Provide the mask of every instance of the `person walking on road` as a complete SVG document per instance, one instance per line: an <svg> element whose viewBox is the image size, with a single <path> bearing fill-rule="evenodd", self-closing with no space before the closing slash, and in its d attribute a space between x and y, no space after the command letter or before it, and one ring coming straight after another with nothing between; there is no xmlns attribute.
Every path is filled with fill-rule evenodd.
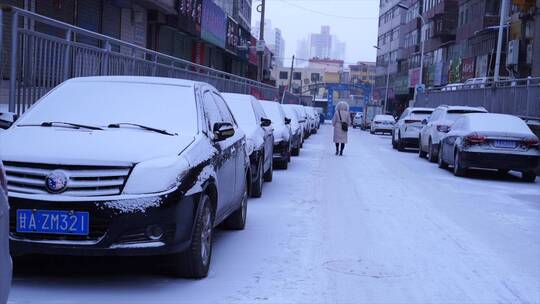
<svg viewBox="0 0 540 304"><path fill-rule="evenodd" d="M342 101L336 105L335 112L333 117L332 124L334 128L334 141L336 148L336 154L342 156L344 151L345 145L348 141L348 129L351 124L351 120L349 112L349 107L348 103Z"/></svg>

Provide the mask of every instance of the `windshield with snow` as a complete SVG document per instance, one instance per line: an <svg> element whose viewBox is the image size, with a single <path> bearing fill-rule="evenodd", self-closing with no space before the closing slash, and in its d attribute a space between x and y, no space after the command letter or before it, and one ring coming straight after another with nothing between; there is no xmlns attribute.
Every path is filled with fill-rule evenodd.
<svg viewBox="0 0 540 304"><path fill-rule="evenodd" d="M280 111L280 109L279 104L270 102L263 102L262 104L265 112L272 121L273 124L284 124L284 113Z"/></svg>
<svg viewBox="0 0 540 304"><path fill-rule="evenodd" d="M40 125L44 122L64 122L103 127L113 124L125 123L141 125L183 135L192 135L198 133L196 107L193 88L181 86L120 82L71 82L63 85L42 99L28 114L21 118L17 125Z"/></svg>
<svg viewBox="0 0 540 304"><path fill-rule="evenodd" d="M465 110L451 110L453 111L448 111L446 116L446 120L453 122L454 122L461 117L462 117L463 114L474 113L484 113L483 111Z"/></svg>
<svg viewBox="0 0 540 304"><path fill-rule="evenodd" d="M250 102L238 101L231 102L226 102L232 112L236 120L239 125L253 125L257 123L253 108Z"/></svg>

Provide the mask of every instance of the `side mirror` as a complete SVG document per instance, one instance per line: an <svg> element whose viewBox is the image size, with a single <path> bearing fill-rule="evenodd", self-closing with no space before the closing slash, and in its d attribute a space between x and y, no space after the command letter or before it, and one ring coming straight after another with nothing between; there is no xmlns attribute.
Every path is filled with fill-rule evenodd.
<svg viewBox="0 0 540 304"><path fill-rule="evenodd" d="M285 120L285 124L288 125L291 123L291 119L286 117Z"/></svg>
<svg viewBox="0 0 540 304"><path fill-rule="evenodd" d="M261 118L261 124L259 124L263 127L267 127L271 126L272 122L270 119L265 118Z"/></svg>
<svg viewBox="0 0 540 304"><path fill-rule="evenodd" d="M233 125L231 123L223 122L221 123L215 123L213 127L213 132L215 139L215 141L222 141L233 136L234 136L235 132Z"/></svg>
<svg viewBox="0 0 540 304"><path fill-rule="evenodd" d="M422 121L422 125L427 125L428 121L427 119L423 119Z"/></svg>
<svg viewBox="0 0 540 304"><path fill-rule="evenodd" d="M17 114L8 112L4 112L2 114L0 111L0 129L7 129L13 125L18 118L19 118Z"/></svg>

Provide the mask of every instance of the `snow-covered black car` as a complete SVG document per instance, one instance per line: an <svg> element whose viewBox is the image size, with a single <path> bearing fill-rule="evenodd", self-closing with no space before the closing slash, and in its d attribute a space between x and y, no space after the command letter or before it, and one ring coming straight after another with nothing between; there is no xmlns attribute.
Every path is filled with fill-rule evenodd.
<svg viewBox="0 0 540 304"><path fill-rule="evenodd" d="M225 93L222 94L235 118L236 122L246 135L246 152L250 159L251 169L251 183L250 192L253 197L261 197L262 194L263 182L272 180L273 172L273 146L274 142L272 122L266 115L260 103L251 95Z"/></svg>
<svg viewBox="0 0 540 304"><path fill-rule="evenodd" d="M224 100L216 89L207 84L176 79L143 77L90 77L68 80L43 97L10 128L0 134L0 153L5 165L11 209L10 233L12 254L105 255L161 255L170 258L172 271L179 276L201 278L207 275L211 259L213 230L220 223L231 229L243 229L246 221L249 165L245 150L245 135L238 127Z"/></svg>
<svg viewBox="0 0 540 304"><path fill-rule="evenodd" d="M9 249L9 209L7 197L7 184L3 166L0 160L0 303L6 303L8 296L11 283L12 265Z"/></svg>
<svg viewBox="0 0 540 304"><path fill-rule="evenodd" d="M287 117L291 120L290 126L291 130L291 156L299 156L302 144L303 138L303 130L302 126L299 122L301 118L295 108L295 105L289 104L282 105Z"/></svg>
<svg viewBox="0 0 540 304"><path fill-rule="evenodd" d="M273 155L275 167L286 170L291 159L291 138L290 119L287 118L282 105L276 102L268 101L260 101L261 104L265 112L272 121L272 125L274 129L274 146Z"/></svg>
<svg viewBox="0 0 540 304"><path fill-rule="evenodd" d="M521 172L523 180L530 182L534 182L536 178L536 170L540 162L539 140L532 132L524 121L517 117L511 115L488 113L463 114L451 127L451 131L442 137L440 147L438 159L440 168L445 168L452 164L455 176L464 176L469 168L498 169L502 174L512 170Z"/></svg>

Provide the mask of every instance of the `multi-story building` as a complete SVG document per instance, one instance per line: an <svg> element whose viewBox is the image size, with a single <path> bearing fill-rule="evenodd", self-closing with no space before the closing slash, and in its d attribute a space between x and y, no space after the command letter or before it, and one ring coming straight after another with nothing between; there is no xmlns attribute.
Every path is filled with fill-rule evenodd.
<svg viewBox="0 0 540 304"><path fill-rule="evenodd" d="M313 84L320 83L324 82L325 69L318 67L303 67L294 69L292 75L292 81L291 78L291 74L290 67L275 67L272 72L272 77L276 80L276 84L281 92L289 88L289 83L291 80L291 92L294 94L300 94L319 95L318 90L315 94L311 94L314 92L309 92L309 86Z"/></svg>
<svg viewBox="0 0 540 304"><path fill-rule="evenodd" d="M405 22L405 10L398 5L403 0L381 0L380 5L378 29L376 72L375 82L373 94L374 101L382 103L388 94L388 100L390 105L394 102L395 98L394 83L396 81L398 73L398 59L402 59L403 55L403 43L402 26ZM388 90L386 89L388 80Z"/></svg>
<svg viewBox="0 0 540 304"><path fill-rule="evenodd" d="M282 35L281 29L272 27L271 20L265 18L264 38L266 45L270 50L273 54L274 60L274 64L279 67L283 66L284 62L285 52L285 41ZM259 37L260 26L260 22L258 22L253 26L252 33L255 37Z"/></svg>
<svg viewBox="0 0 540 304"><path fill-rule="evenodd" d="M358 64L349 65L350 77L349 81L353 83L362 82L368 83L374 85L375 81L375 77L376 63L374 62L366 62L360 61L356 63Z"/></svg>
<svg viewBox="0 0 540 304"><path fill-rule="evenodd" d="M330 26L321 26L321 33L312 33L310 36L309 49L310 54L310 58L316 57L319 58L331 58L332 52L332 42L333 38L330 32Z"/></svg>

